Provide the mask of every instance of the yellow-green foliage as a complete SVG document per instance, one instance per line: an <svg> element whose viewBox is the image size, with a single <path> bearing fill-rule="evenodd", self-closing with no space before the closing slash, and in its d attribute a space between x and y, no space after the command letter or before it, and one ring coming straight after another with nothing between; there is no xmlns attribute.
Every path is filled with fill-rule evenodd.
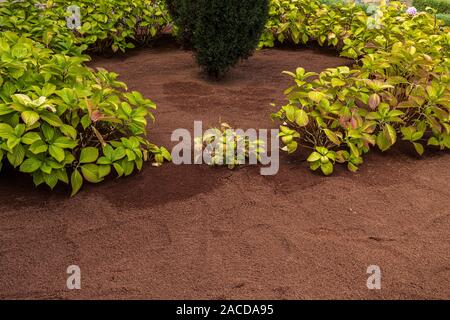
<svg viewBox="0 0 450 320"><path fill-rule="evenodd" d="M312 150L309 161L313 170L320 168L327 175L333 173L333 162L346 163L350 170L356 171L363 160L363 155L375 146L384 152L401 139L411 142L418 154L423 154L425 145L437 146L441 149L450 148L450 29L443 27L430 13L421 13L414 16L406 14L401 3L393 3L380 8L382 20L377 28L369 27L369 17L362 11L357 11L351 20L340 18L356 8L351 5L343 5L334 12L326 11L322 8L314 13L316 17L334 17L334 22L321 23L321 18L310 24L309 28L319 42L334 45L341 43L341 55L359 60L353 69L346 67L328 69L319 74L307 73L301 67L294 73L287 73L294 78L295 84L285 92L290 102L272 116L281 121L281 136L285 145L284 149L291 153L302 147ZM312 75L318 78L311 81Z"/></svg>
<svg viewBox="0 0 450 320"><path fill-rule="evenodd" d="M100 69L96 72L84 66L85 58L68 56L63 54L58 54L23 36L7 31L0 34L0 170L4 161L8 161L11 166L25 173L31 174L36 185L45 184L52 188L59 182L72 184L72 194L77 193L84 181L99 183L114 170L118 176L129 175L136 169L141 170L144 161L151 160L157 163L162 163L164 158L171 159L166 149L157 147L148 141L146 131L147 119L154 119L151 110L155 108L154 102L142 97L140 93L127 91L125 84L117 81L117 75Z"/></svg>
<svg viewBox="0 0 450 320"><path fill-rule="evenodd" d="M34 0L22 1L8 0L4 3L0 3L0 31L8 30L28 36L34 40L41 42L59 52L79 55L88 48L90 52L100 53L109 50L115 52L133 48L135 44L146 45L153 39L157 38L168 25L170 21L163 0L76 0ZM73 4L79 6L81 15L81 28L73 31L67 27L66 18L70 15L66 9Z"/></svg>

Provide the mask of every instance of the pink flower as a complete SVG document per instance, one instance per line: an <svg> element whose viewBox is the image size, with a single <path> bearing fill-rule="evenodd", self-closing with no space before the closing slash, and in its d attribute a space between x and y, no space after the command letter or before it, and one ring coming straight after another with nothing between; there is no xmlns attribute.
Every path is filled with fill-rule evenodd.
<svg viewBox="0 0 450 320"><path fill-rule="evenodd" d="M100 111L96 110L92 112L91 116L91 120L94 122L96 122L105 118L105 117Z"/></svg>
<svg viewBox="0 0 450 320"><path fill-rule="evenodd" d="M414 7L409 7L406 11L407 14L415 16L417 13L417 9Z"/></svg>

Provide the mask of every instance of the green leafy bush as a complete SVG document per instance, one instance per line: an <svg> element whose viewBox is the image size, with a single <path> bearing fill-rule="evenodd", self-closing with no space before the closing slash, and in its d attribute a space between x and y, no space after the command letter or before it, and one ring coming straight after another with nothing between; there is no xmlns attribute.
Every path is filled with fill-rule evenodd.
<svg viewBox="0 0 450 320"><path fill-rule="evenodd" d="M194 31L196 27L197 17L198 12L197 8L199 4L199 0L166 0L166 5L172 19L177 27L177 38L184 48L193 48L193 37Z"/></svg>
<svg viewBox="0 0 450 320"><path fill-rule="evenodd" d="M140 93L127 91L125 85L117 80L117 75L100 69L96 72L84 66L85 58L58 54L23 36L8 31L1 34L0 41L0 167L5 160L22 172L31 174L36 185L46 184L53 189L58 182L71 183L73 194L77 193L84 181L99 183L114 170L119 177L129 175L136 169L141 170L144 161L151 160L158 164L171 157L166 149L158 147L149 142L146 136L147 118L154 119L151 110L155 108L154 102L142 97Z"/></svg>
<svg viewBox="0 0 450 320"><path fill-rule="evenodd" d="M450 14L442 14L440 13L436 15L437 19L439 19L443 21L446 26L450 26Z"/></svg>
<svg viewBox="0 0 450 320"><path fill-rule="evenodd" d="M327 5L331 7L339 7L344 5L348 5L350 1L346 0L320 0L320 2ZM354 1L355 5L356 5L360 7L365 11L367 12L371 10L371 4L359 1Z"/></svg>
<svg viewBox="0 0 450 320"><path fill-rule="evenodd" d="M446 0L413 0L413 6L417 8L416 9L421 11L425 11L427 7L430 7L434 9L439 13L448 14L450 14L450 1Z"/></svg>
<svg viewBox="0 0 450 320"><path fill-rule="evenodd" d="M350 24L340 18L352 9L324 13L321 9L314 12L318 26L329 25L333 34L332 39L338 38L343 44L341 54L359 60L353 69L342 67L328 69L319 74L307 72L299 67L295 73L285 72L295 80L295 85L285 91L290 102L272 116L282 122L280 137L284 144L283 150L293 154L299 147L312 150L308 160L312 170L320 169L326 176L332 173L335 162L346 163L349 170L356 171L363 162L363 156L375 146L382 151L388 150L400 139L410 142L420 156L424 153L426 145L437 147L441 149L450 148L450 31L436 23L434 15L423 13L413 16L404 13L404 7L397 2L380 8L383 19L381 28L368 28L368 15L359 10ZM324 43L317 32L321 27L311 26L308 32L318 34L319 43ZM326 24L321 23L323 17L335 19ZM328 44L335 45L330 39L328 33Z"/></svg>
<svg viewBox="0 0 450 320"><path fill-rule="evenodd" d="M0 32L11 31L26 36L45 45L47 48L51 48L58 52L65 54L80 56L87 48L87 44L81 44L75 36L72 31L67 28L65 17L59 14L60 9L55 9L52 5L50 8L38 6L39 2L35 0L23 1L18 1L8 0L0 4Z"/></svg>
<svg viewBox="0 0 450 320"><path fill-rule="evenodd" d="M352 29L358 23L362 25L366 23L367 17L364 6L357 5L353 3L341 3L338 1L334 1L329 5L319 0L271 0L269 13L270 17L260 43L259 47L272 47L278 42L289 42L294 44L305 43L311 40L315 40L322 45L326 44L334 46L342 46L343 40L353 34Z"/></svg>
<svg viewBox="0 0 450 320"><path fill-rule="evenodd" d="M373 26L373 17L361 13L355 21L350 30L343 39L343 47L341 53L342 56L357 59L369 53L373 53L379 50L388 49L395 43L409 39L415 39L423 41L430 35L438 34L445 31L440 29L443 24L436 20L433 15L425 13L420 13L415 16L405 14L405 8L400 2L394 2L387 6L380 7L379 12L382 16L379 26Z"/></svg>
<svg viewBox="0 0 450 320"><path fill-rule="evenodd" d="M0 3L0 31L12 31L29 37L36 41L42 42L48 47L65 54L78 55L87 50L94 53L103 53L109 50L115 52L124 51L137 45L147 45L151 40L156 38L169 25L169 17L162 0L137 0L133 1L121 0L78 0L68 1L64 0L42 1L38 0L20 1L8 0L4 3ZM67 28L66 18L70 15L66 9L72 4L80 7L81 13L81 27L73 31Z"/></svg>
<svg viewBox="0 0 450 320"><path fill-rule="evenodd" d="M136 0L132 1L124 0L75 0L71 1L61 0L56 0L57 6L60 12L60 16L64 16L64 9L73 4L77 5L81 8L82 23L81 28L75 33L81 42L89 45L91 50L95 52L103 52L108 49L112 49L113 53L119 50L123 52L130 48L134 47L136 43L140 45L145 45L163 31L168 22L168 16L165 10L163 1L147 0Z"/></svg>
<svg viewBox="0 0 450 320"><path fill-rule="evenodd" d="M174 13L175 23L177 23L185 43L192 44L197 63L212 77L218 77L229 68L236 64L239 60L248 58L257 46L268 16L268 0L230 0L226 1L218 0L203 0L189 1L182 0L169 2L169 7Z"/></svg>
<svg viewBox="0 0 450 320"><path fill-rule="evenodd" d="M444 23L439 21L436 23L430 20L425 21L420 17L425 13L419 13L415 18L405 14L406 8L398 2L393 2L388 6L380 6L377 12L383 16L377 24L374 13L367 13L365 7L352 3L345 3L333 2L329 5L319 0L270 0L269 19L258 47L273 47L278 42L287 42L295 44L317 41L321 45L327 45L336 47L341 51L341 55L349 58L356 59L368 53L373 53L376 49L372 44L373 42L386 41L385 47L391 45L399 39L408 36L404 34L403 25L407 27L407 32L412 33L428 34ZM409 24L414 24L417 29L408 28Z"/></svg>
<svg viewBox="0 0 450 320"><path fill-rule="evenodd" d="M278 42L282 43L286 41L291 42L296 44L301 43L306 43L312 35L311 26L314 24L309 21L314 12L320 8L321 4L319 1L315 0L311 1L307 0L271 0L269 8L269 18L264 32L260 40L259 47L273 47Z"/></svg>

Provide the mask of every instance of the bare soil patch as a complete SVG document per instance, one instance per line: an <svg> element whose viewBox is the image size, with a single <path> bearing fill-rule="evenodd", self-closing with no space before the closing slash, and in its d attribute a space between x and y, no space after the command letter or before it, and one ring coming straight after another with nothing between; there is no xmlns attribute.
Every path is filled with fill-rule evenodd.
<svg viewBox="0 0 450 320"><path fill-rule="evenodd" d="M434 153L420 159L406 146L384 153L372 152L358 173L352 174L339 166L334 176L327 178L310 172L302 154L291 158L282 155L280 174L269 177L260 176L258 167L246 167L233 171L205 166L176 166L169 163L158 169L147 165L141 173L125 179L110 180L100 185L87 187L76 197L71 200L65 187L50 193L46 188L34 189L29 178L7 170L0 173L0 298L77 298L216 299L401 298L450 298L450 187L450 154ZM118 72L131 89L138 90L158 104L156 124L149 129L151 141L171 147L170 134L176 128L192 129L194 120L202 120L206 127L224 121L240 128L276 128L268 115L275 110L269 103L283 104L283 92L292 82L280 72L301 66L310 71L318 72L326 68L353 63L324 49L308 48L296 50L286 49L263 50L231 72L223 82L209 82L201 76L190 54L169 44L155 48L136 51L120 57L94 59L91 65ZM82 273L82 291L66 290L66 267L72 264L80 265ZM382 290L368 290L366 268L373 263L382 268Z"/></svg>

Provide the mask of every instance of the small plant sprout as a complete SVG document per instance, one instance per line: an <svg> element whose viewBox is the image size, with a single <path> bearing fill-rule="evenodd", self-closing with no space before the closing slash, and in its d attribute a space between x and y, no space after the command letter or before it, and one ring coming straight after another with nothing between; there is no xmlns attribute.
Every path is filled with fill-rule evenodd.
<svg viewBox="0 0 450 320"><path fill-rule="evenodd" d="M265 143L261 140L242 135L226 123L222 123L219 128L213 128L206 131L203 137L197 137L195 140L195 148L204 150L202 155L207 164L214 166L226 165L229 169L233 169L240 165L246 164L247 159L251 164L255 164L261 161L261 154L266 152L265 147Z"/></svg>

